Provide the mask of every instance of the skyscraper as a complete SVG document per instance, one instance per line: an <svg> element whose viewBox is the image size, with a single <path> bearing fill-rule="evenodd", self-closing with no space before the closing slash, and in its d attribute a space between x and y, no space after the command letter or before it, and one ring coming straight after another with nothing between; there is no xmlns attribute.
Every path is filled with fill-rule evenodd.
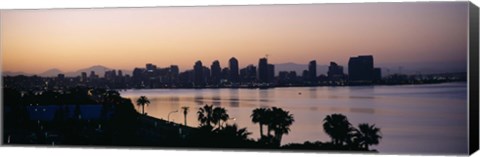
<svg viewBox="0 0 480 157"><path fill-rule="evenodd" d="M229 67L230 71L228 72L230 72L229 77L230 81L236 83L239 81L239 69L238 60L236 58L232 57L229 61Z"/></svg>
<svg viewBox="0 0 480 157"><path fill-rule="evenodd" d="M343 67L334 62L330 62L330 66L328 68L327 76L330 81L339 81L343 79L344 78L344 74Z"/></svg>
<svg viewBox="0 0 480 157"><path fill-rule="evenodd" d="M215 60L212 64L210 68L211 70L211 79L213 84L218 84L220 83L221 75L221 68L220 64L218 60Z"/></svg>
<svg viewBox="0 0 480 157"><path fill-rule="evenodd" d="M373 56L369 55L365 56L351 57L349 60L348 66L349 82L352 84L370 84L373 82L374 70Z"/></svg>
<svg viewBox="0 0 480 157"><path fill-rule="evenodd" d="M317 74L316 69L317 71L317 65L315 60L313 60L309 62L309 81L313 83L316 83L317 81Z"/></svg>
<svg viewBox="0 0 480 157"><path fill-rule="evenodd" d="M203 86L205 82L204 81L204 75L203 77L204 71L203 66L201 61L197 61L194 66L194 82L195 86Z"/></svg>
<svg viewBox="0 0 480 157"><path fill-rule="evenodd" d="M259 58L258 71L258 81L261 83L267 83L268 81L268 63L267 58L261 58L260 60Z"/></svg>
<svg viewBox="0 0 480 157"><path fill-rule="evenodd" d="M176 65L170 65L169 74L170 72L170 78L172 83L177 83L179 80L179 67Z"/></svg>

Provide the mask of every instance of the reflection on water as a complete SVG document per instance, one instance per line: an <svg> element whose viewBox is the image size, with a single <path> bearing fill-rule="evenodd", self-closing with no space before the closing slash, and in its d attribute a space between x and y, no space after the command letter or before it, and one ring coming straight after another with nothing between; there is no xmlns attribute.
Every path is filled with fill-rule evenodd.
<svg viewBox="0 0 480 157"><path fill-rule="evenodd" d="M257 100L264 103L261 104L265 104L265 102L268 102L270 97L269 98L269 93L273 93L274 90L260 89L259 91L258 89L258 93L259 99Z"/></svg>
<svg viewBox="0 0 480 157"><path fill-rule="evenodd" d="M230 107L239 107L239 90L235 90L235 89L233 90L229 90L230 98Z"/></svg>
<svg viewBox="0 0 480 157"><path fill-rule="evenodd" d="M259 137L258 126L252 123L250 116L253 109L260 107L266 107L277 106L289 111L294 115L295 121L291 127L291 132L282 139L283 144L294 142L301 143L305 141L330 141L328 135L323 131L322 120L327 114L340 113L346 115L352 124L367 123L374 124L381 129L383 137L379 145L372 147L384 153L425 153L432 154L447 153L458 154L467 152L467 111L466 98L467 92L466 83L451 83L447 84L388 86L344 87L302 87L263 89L165 89L130 90L121 92L122 96L131 98L135 100L143 94L151 100L151 104L144 109L150 115L158 118L167 119L168 113L179 109L183 106L190 106L190 111L187 115L187 123L191 126L198 126L197 112L200 107L206 104L211 104L226 108L228 114L236 119L227 123L236 123L242 127L246 127L253 134L249 136L255 139ZM170 114L170 120L179 123L183 123L183 115L179 112Z"/></svg>
<svg viewBox="0 0 480 157"><path fill-rule="evenodd" d="M314 99L318 98L317 89L319 88L314 87L310 87L309 90L309 94L310 98ZM300 94L302 94L301 92Z"/></svg>

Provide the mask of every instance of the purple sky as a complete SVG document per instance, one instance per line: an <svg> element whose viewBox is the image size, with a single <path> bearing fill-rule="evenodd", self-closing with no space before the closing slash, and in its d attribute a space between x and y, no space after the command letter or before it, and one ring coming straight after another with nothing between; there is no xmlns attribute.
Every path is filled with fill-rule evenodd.
<svg viewBox="0 0 480 157"><path fill-rule="evenodd" d="M425 72L436 71L466 71L467 63L467 37L468 2L419 2L417 3L391 3L284 5L240 6L183 7L131 8L91 9L10 10L2 10L0 17L2 62L4 71L21 71L31 73L39 73L52 68L57 68L63 71L72 71L94 65L101 65L118 69L132 69L150 63L163 67L176 63L182 70L191 68L196 60L201 60L207 67L215 60L219 60L222 66L227 66L228 58L235 56L239 61L241 66L258 63L258 59L268 54L270 63L281 63L292 62L306 65L312 59L324 65L334 61L346 67L349 57L369 54L374 56L376 65L393 69L399 67L413 71Z"/></svg>

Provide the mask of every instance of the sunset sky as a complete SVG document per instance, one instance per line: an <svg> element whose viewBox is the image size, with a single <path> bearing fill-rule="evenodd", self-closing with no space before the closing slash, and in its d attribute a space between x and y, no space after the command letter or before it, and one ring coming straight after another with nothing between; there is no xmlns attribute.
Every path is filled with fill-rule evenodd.
<svg viewBox="0 0 480 157"><path fill-rule="evenodd" d="M40 73L53 68L57 68L63 71L73 71L95 65L102 65L110 68L131 70L135 67L143 67L147 63L153 63L160 67L164 67L174 64L179 65L182 70L191 69L195 61L200 60L208 67L215 60L219 60L222 67L228 66L227 60L233 56L238 59L241 67L251 64L258 64L258 59L268 54L270 63L285 63L290 62L306 64L311 60L317 60L317 64L327 65L332 60L346 67L349 57L368 54L374 56L376 65L417 69L432 65L447 72L467 68L467 38L468 2L422 2L420 3L382 3L346 4L284 5L241 6L179 7L131 8L87 9L14 10L2 10L0 16L0 46L3 71L35 73Z"/></svg>

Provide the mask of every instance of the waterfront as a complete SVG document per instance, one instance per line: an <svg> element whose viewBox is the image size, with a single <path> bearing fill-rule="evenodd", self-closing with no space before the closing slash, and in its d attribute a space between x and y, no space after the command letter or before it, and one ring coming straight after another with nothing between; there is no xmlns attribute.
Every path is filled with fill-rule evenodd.
<svg viewBox="0 0 480 157"><path fill-rule="evenodd" d="M356 126L360 123L369 123L381 128L382 138L379 145L371 147L384 153L458 154L467 152L467 83L446 83L444 84L385 86L328 87L303 87L260 89L146 89L121 91L122 96L136 100L139 96L146 95L152 103L144 109L149 115L178 123L183 123L183 114L181 110L181 106L189 106L190 110L187 116L188 126L198 127L197 114L198 109L205 104L211 104L226 108L229 115L236 119L228 121L229 124L236 123L241 127L246 127L251 133L250 138L258 139L259 135L259 127L251 122L250 114L254 108L275 106L283 108L294 115L295 121L291 127L291 132L283 137L282 144L293 143L302 143L306 141L330 141L328 135L323 131L322 120L327 114L340 113L346 115L351 123ZM135 106L136 110L140 110L139 106ZM176 110L180 112L171 112Z"/></svg>

